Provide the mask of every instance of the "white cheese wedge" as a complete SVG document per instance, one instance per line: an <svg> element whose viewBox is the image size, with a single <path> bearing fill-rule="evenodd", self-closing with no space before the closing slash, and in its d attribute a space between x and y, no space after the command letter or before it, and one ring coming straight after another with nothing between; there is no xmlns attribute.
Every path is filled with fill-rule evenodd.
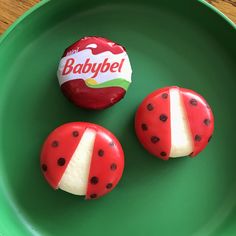
<svg viewBox="0 0 236 236"><path fill-rule="evenodd" d="M63 190L70 193L77 195L86 195L87 187L88 183L88 179L93 151L96 134L96 131L88 128L85 131L67 167L62 177L58 187Z"/></svg>
<svg viewBox="0 0 236 236"><path fill-rule="evenodd" d="M187 117L183 102L181 98L179 89L177 88L171 88L170 91L170 103L171 125L171 146L170 157L174 158L177 157L186 156L193 152L193 146L190 128L189 126Z"/></svg>

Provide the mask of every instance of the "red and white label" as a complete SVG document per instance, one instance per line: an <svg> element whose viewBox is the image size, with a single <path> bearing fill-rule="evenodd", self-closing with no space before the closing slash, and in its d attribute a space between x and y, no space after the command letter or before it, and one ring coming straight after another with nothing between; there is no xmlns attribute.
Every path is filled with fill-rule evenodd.
<svg viewBox="0 0 236 236"><path fill-rule="evenodd" d="M124 79L131 83L131 75L132 71L129 59L127 54L125 51L121 53L117 54L113 54L113 53L109 51L105 51L101 53L97 54L93 54L92 48L88 48L70 55L65 56L61 59L57 73L60 85L68 81L78 79L82 79L84 80L91 79L95 80L97 84L103 83L111 80L118 79ZM95 43L92 47L96 47Z"/></svg>

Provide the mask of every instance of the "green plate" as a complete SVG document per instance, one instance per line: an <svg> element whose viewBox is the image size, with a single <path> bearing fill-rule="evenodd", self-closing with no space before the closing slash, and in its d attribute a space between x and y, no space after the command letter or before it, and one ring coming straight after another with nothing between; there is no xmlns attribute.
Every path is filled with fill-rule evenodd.
<svg viewBox="0 0 236 236"><path fill-rule="evenodd" d="M235 144L236 60L236 28L227 18L203 1L189 0L170 1L162 0L122 0L118 1L106 0L95 1L75 0L43 1L18 20L1 39L0 44L0 213L0 236L54 235L99 236L150 236L155 235L166 236L181 235L179 236L236 235L236 160L234 148ZM49 132L59 125L71 121L87 121L97 123L111 130L118 138L122 144L125 152L125 171L122 179L114 191L98 200L88 201L61 191L52 190L41 175L39 163L39 154L42 143ZM133 127L135 110L146 95L156 89L167 85L176 85L192 89L202 94L213 108L216 122L214 137L206 149L197 158L182 158L166 162L149 155L141 146L135 136ZM96 35L105 37L118 42L127 48L133 68L133 82L123 100L109 109L97 112L81 110L69 103L59 90L56 74L58 63L64 49L79 38L88 35Z"/></svg>

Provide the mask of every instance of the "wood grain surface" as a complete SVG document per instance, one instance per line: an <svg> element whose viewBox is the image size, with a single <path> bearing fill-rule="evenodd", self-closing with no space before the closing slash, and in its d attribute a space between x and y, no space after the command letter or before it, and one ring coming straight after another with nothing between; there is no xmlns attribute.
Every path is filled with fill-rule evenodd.
<svg viewBox="0 0 236 236"><path fill-rule="evenodd" d="M2 34L16 19L31 7L40 1L41 0L0 0L0 34ZM234 21L236 25L236 0L206 0L220 10L226 15L233 21Z"/></svg>

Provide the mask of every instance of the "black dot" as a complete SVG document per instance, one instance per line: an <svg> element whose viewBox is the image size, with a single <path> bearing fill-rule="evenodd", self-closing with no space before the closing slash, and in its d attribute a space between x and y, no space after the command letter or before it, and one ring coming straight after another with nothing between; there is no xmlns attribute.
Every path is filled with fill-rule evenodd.
<svg viewBox="0 0 236 236"><path fill-rule="evenodd" d="M190 100L190 104L194 106L197 106L198 104L197 100L193 98Z"/></svg>
<svg viewBox="0 0 236 236"><path fill-rule="evenodd" d="M98 177L94 176L90 179L91 184L95 185L95 183L96 185L99 181Z"/></svg>
<svg viewBox="0 0 236 236"><path fill-rule="evenodd" d="M154 109L153 105L149 103L147 106L147 108L150 112L151 111Z"/></svg>
<svg viewBox="0 0 236 236"><path fill-rule="evenodd" d="M193 152L192 152L188 155L191 156L192 156Z"/></svg>
<svg viewBox="0 0 236 236"><path fill-rule="evenodd" d="M167 155L166 152L162 152L159 154L163 157L165 157Z"/></svg>
<svg viewBox="0 0 236 236"><path fill-rule="evenodd" d="M113 185L112 183L108 183L106 186L107 189L111 189Z"/></svg>
<svg viewBox="0 0 236 236"><path fill-rule="evenodd" d="M90 198L95 199L93 198L97 198L97 194L92 194L91 193Z"/></svg>
<svg viewBox="0 0 236 236"><path fill-rule="evenodd" d="M195 139L194 137L195 141L197 141L198 142L202 140L200 139L202 139L200 135L195 135Z"/></svg>
<svg viewBox="0 0 236 236"><path fill-rule="evenodd" d="M143 123L141 126L142 130L147 131L145 130L149 130L148 129L147 125Z"/></svg>
<svg viewBox="0 0 236 236"><path fill-rule="evenodd" d="M152 136L151 138L151 142L155 144L156 143L161 140L160 139L160 138L156 136Z"/></svg>
<svg viewBox="0 0 236 236"><path fill-rule="evenodd" d="M204 119L204 121L203 121L206 126L209 126L210 124L210 120L208 119Z"/></svg>
<svg viewBox="0 0 236 236"><path fill-rule="evenodd" d="M104 156L104 150L100 149L98 152L98 154L100 157Z"/></svg>
<svg viewBox="0 0 236 236"><path fill-rule="evenodd" d="M77 131L73 131L72 133L73 137L78 137L79 136L79 132Z"/></svg>
<svg viewBox="0 0 236 236"><path fill-rule="evenodd" d="M161 121L166 122L168 118L165 114L161 114L159 118Z"/></svg>
<svg viewBox="0 0 236 236"><path fill-rule="evenodd" d="M64 166L64 165L66 161L64 160L66 159L62 157L57 160L57 164L60 166Z"/></svg>
<svg viewBox="0 0 236 236"><path fill-rule="evenodd" d="M168 94L167 93L163 93L162 96L163 99L167 99L168 98Z"/></svg>
<svg viewBox="0 0 236 236"><path fill-rule="evenodd" d="M51 145L53 147L58 147L59 146L59 142L55 140L54 140Z"/></svg>
<svg viewBox="0 0 236 236"><path fill-rule="evenodd" d="M110 167L111 169L111 170L115 171L117 169L117 165L114 163L112 163Z"/></svg>
<svg viewBox="0 0 236 236"><path fill-rule="evenodd" d="M210 142L212 137L211 135L208 140L208 142Z"/></svg>
<svg viewBox="0 0 236 236"><path fill-rule="evenodd" d="M42 169L45 173L47 170L47 165L46 164L42 164Z"/></svg>

